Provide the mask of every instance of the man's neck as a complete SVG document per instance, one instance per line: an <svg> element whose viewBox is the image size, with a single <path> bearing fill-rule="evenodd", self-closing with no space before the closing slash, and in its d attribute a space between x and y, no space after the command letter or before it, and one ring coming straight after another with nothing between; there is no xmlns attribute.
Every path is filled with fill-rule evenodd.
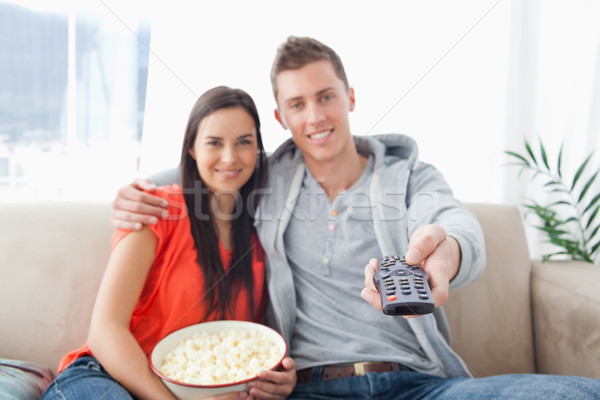
<svg viewBox="0 0 600 400"><path fill-rule="evenodd" d="M354 147L353 151L347 152L341 160L334 160L327 162L312 160L305 160L308 169L313 176L326 192L330 202L333 202L338 194L346 190L359 180L367 164L368 159L360 155Z"/></svg>

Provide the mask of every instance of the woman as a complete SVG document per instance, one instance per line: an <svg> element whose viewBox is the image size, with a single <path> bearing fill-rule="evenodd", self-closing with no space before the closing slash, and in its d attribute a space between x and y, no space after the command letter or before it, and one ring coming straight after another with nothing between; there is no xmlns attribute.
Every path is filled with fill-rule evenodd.
<svg viewBox="0 0 600 400"><path fill-rule="evenodd" d="M149 367L148 355L158 340L173 331L198 322L221 319L260 320L266 301L264 286L264 253L253 231L253 218L256 201L253 197L266 183L266 157L263 147L257 110L250 96L239 89L218 87L208 91L200 97L192 109L186 129L180 165L182 188L178 186L163 187L156 190L169 205L169 218L138 232L119 230L113 235L113 250L96 299L87 344L63 358L59 367L60 374L44 394L43 399L82 398L122 399L141 398L169 399L174 397ZM253 383L251 393L254 397L269 398L285 397L292 391L295 383L295 365L292 359L285 358L282 371L262 371L262 381ZM244 398L245 392L222 397Z"/></svg>

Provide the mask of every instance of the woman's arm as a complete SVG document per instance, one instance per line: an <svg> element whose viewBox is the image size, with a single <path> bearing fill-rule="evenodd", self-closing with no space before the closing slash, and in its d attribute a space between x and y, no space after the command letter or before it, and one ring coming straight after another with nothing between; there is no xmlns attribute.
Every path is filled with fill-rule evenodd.
<svg viewBox="0 0 600 400"><path fill-rule="evenodd" d="M111 376L137 398L144 399L174 399L171 393L151 370L146 356L129 329L132 313L142 291L148 274L154 262L157 243L157 238L149 228L145 227L140 231L128 234L117 244L112 253L95 302L88 339L89 348Z"/></svg>

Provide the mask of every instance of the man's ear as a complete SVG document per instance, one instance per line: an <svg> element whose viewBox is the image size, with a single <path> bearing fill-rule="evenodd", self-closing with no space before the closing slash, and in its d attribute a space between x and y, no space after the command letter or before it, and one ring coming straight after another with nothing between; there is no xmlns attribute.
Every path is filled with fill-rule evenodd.
<svg viewBox="0 0 600 400"><path fill-rule="evenodd" d="M354 89L349 87L348 92L350 102L349 111L353 111L354 110L356 101L355 100L355 96Z"/></svg>
<svg viewBox="0 0 600 400"><path fill-rule="evenodd" d="M283 129L287 130L288 128L288 127L283 117L280 113L277 107L275 110L274 108L274 115L276 119L280 124L283 128Z"/></svg>

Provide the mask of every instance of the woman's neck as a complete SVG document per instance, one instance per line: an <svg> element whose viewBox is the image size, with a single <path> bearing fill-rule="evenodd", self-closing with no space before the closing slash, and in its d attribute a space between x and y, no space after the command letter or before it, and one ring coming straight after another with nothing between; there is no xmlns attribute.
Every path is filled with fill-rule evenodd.
<svg viewBox="0 0 600 400"><path fill-rule="evenodd" d="M232 249L232 235L231 235L235 209L239 194L235 193L220 193L218 194L211 194L210 199L211 217L221 243L225 249L230 250Z"/></svg>

